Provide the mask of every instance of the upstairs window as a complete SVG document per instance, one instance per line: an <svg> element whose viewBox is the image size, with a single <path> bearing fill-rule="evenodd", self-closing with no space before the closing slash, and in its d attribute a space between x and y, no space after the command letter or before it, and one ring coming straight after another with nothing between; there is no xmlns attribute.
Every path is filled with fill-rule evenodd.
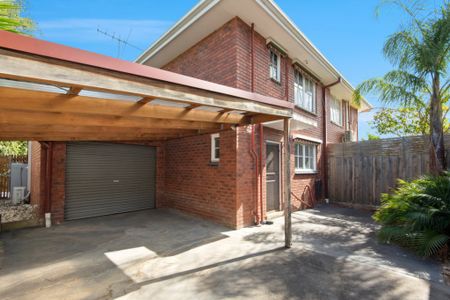
<svg viewBox="0 0 450 300"><path fill-rule="evenodd" d="M304 109L310 112L316 113L315 85L314 81L308 78L301 73L297 70L295 70L294 77L294 90L295 104L299 107Z"/></svg>
<svg viewBox="0 0 450 300"><path fill-rule="evenodd" d="M342 126L342 101L337 99L333 97L331 97L330 108L330 121L338 125Z"/></svg>
<svg viewBox="0 0 450 300"><path fill-rule="evenodd" d="M317 145L313 144L295 143L295 172L298 173L313 173L317 171L316 169L317 165L316 163L317 151Z"/></svg>
<svg viewBox="0 0 450 300"><path fill-rule="evenodd" d="M279 54L272 50L270 50L270 59L269 70L270 78L278 82L280 82L281 75L280 74L280 64L281 58Z"/></svg>
<svg viewBox="0 0 450 300"><path fill-rule="evenodd" d="M219 162L220 158L220 136L217 132L217 134L212 134L211 137L211 162Z"/></svg>

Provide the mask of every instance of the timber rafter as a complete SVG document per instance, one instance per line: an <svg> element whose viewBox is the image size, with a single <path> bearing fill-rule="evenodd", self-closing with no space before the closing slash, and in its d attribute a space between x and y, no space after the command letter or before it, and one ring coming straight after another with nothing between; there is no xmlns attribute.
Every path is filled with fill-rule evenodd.
<svg viewBox="0 0 450 300"><path fill-rule="evenodd" d="M0 139L49 140L162 140L219 131L238 126L260 123L288 118L292 115L292 104L287 102L211 83L153 68L102 56L76 49L6 33L0 31ZM75 58L69 57L66 53L73 53Z"/></svg>

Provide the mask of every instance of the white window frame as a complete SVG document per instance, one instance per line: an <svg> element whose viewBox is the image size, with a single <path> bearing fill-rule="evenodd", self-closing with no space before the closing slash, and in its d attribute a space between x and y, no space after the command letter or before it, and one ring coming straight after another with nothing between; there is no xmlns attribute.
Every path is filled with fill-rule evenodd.
<svg viewBox="0 0 450 300"><path fill-rule="evenodd" d="M316 85L314 81L303 73L298 70L295 70L294 79L294 93L295 105L307 111L312 113L316 113ZM310 84L312 88L311 103L309 106L306 100L308 95L307 88L307 84ZM302 80L301 84L296 80L300 75Z"/></svg>
<svg viewBox="0 0 450 300"><path fill-rule="evenodd" d="M221 134L217 133L215 134L211 134L211 162L219 162L220 160L220 135ZM219 154L217 157L216 154L216 149L218 149L219 150ZM216 139L219 139L219 145L216 145Z"/></svg>
<svg viewBox="0 0 450 300"><path fill-rule="evenodd" d="M281 55L275 51L271 49L269 49L269 72L270 78L274 80L279 83L280 81L281 83ZM272 59L272 55L274 55L277 59L276 65L273 64Z"/></svg>
<svg viewBox="0 0 450 300"><path fill-rule="evenodd" d="M295 174L306 174L317 173L317 145L308 143L296 142L294 147L295 169ZM312 155L305 156L306 148L312 151ZM306 161L307 157L313 165L306 166Z"/></svg>
<svg viewBox="0 0 450 300"><path fill-rule="evenodd" d="M340 126L342 126L343 113L342 100L340 100L334 97L331 97L330 106L330 121ZM338 116L338 120L334 119ZM336 111L337 109L337 113Z"/></svg>

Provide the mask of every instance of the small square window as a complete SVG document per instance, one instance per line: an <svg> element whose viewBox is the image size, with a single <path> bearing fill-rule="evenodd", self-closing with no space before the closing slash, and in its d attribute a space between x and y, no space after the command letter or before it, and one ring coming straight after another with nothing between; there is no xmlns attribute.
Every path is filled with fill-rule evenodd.
<svg viewBox="0 0 450 300"><path fill-rule="evenodd" d="M270 77L271 78L276 81L279 82L281 81L280 68L280 62L281 60L280 55L272 50L270 50L270 63L269 67Z"/></svg>
<svg viewBox="0 0 450 300"><path fill-rule="evenodd" d="M217 132L217 134L212 134L211 137L211 162L219 162L220 158L220 136Z"/></svg>

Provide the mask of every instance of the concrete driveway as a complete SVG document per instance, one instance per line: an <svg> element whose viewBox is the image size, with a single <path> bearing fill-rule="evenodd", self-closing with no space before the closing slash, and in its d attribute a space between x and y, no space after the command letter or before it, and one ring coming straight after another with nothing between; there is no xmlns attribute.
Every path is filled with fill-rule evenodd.
<svg viewBox="0 0 450 300"><path fill-rule="evenodd" d="M131 299L244 299L450 299L450 287L442 285L439 265L433 262L420 259L397 247L378 244L374 236L375 226L368 214L326 206L315 210L297 212L293 214L294 246L289 250L283 249L283 218L275 219L275 224L232 231L206 221L169 210L152 210L69 222L49 229L42 228L23 230L1 234L4 245L3 260L0 271L0 299L108 299L112 298Z"/></svg>

